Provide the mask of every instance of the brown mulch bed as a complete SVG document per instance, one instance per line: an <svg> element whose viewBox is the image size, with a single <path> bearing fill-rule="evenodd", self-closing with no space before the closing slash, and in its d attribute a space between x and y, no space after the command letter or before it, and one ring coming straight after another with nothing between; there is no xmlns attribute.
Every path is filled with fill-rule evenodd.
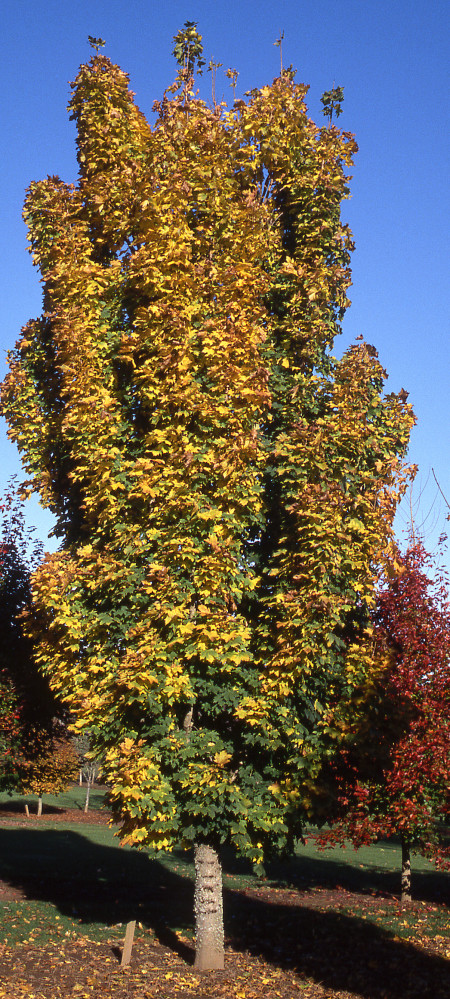
<svg viewBox="0 0 450 999"><path fill-rule="evenodd" d="M37 816L35 807L31 806L29 818L26 814L24 807L19 805L14 801L0 804L0 825L5 824L9 826L18 823L22 827L29 827L31 823L60 822L74 824L106 825L110 822L111 816L107 809L91 809L86 813L81 809L76 808L70 809L44 805L42 816Z"/></svg>
<svg viewBox="0 0 450 999"><path fill-rule="evenodd" d="M157 941L136 942L130 967L121 969L119 957L109 945L79 939L64 946L50 945L32 950L24 946L18 947L13 954L0 955L0 998L19 999L26 996L35 999L64 999L68 996L93 999L179 999L190 996L194 999L260 999L264 996L291 999L296 995L320 999L331 994L318 985L308 985L306 981L295 981L293 976L244 954L227 950L226 971L206 974L195 973L185 959ZM355 999L351 993L339 993L341 999Z"/></svg>

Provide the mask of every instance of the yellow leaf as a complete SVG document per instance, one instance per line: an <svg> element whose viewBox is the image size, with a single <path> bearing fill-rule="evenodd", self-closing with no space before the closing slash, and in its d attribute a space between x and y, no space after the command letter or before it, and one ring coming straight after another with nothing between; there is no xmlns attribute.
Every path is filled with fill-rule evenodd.
<svg viewBox="0 0 450 999"><path fill-rule="evenodd" d="M228 763L231 758L231 754L224 750L215 754L214 759L216 765L220 767L224 767Z"/></svg>

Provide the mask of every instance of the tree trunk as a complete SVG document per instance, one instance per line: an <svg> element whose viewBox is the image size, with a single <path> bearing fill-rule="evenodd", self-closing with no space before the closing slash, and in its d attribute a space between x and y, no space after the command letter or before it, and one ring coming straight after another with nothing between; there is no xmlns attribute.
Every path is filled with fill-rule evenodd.
<svg viewBox="0 0 450 999"><path fill-rule="evenodd" d="M402 857L401 889L401 900L402 904L411 902L411 872L410 849L409 843L402 837L401 841Z"/></svg>
<svg viewBox="0 0 450 999"><path fill-rule="evenodd" d="M224 939L222 889L222 873L221 866L217 852L211 847L205 844L196 844L195 849L195 867L196 877L195 881L194 904L196 931L196 950L194 966L197 970L207 971L224 969Z"/></svg>
<svg viewBox="0 0 450 999"><path fill-rule="evenodd" d="M88 777L86 791L86 795L84 809L84 813L88 813L89 807L90 794L91 782L89 778Z"/></svg>
<svg viewBox="0 0 450 999"><path fill-rule="evenodd" d="M42 815L43 805L42 797L38 796L37 816L39 817Z"/></svg>

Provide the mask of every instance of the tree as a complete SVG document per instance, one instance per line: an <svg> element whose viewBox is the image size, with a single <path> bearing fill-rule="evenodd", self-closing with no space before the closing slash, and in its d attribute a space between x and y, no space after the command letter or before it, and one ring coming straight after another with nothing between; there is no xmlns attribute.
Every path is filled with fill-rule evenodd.
<svg viewBox="0 0 450 999"><path fill-rule="evenodd" d="M9 790L14 783L17 762L20 755L19 747L20 725L20 716L19 705L10 678L0 662L0 787L2 791ZM3 564L7 551L4 541L0 545L0 588L3 580ZM0 506L0 512L4 514L6 506L3 502Z"/></svg>
<svg viewBox="0 0 450 999"><path fill-rule="evenodd" d="M356 847L395 835L399 837L402 845L402 901L411 900L411 853L414 849L434 859L439 864L449 864L450 850L446 845L444 823L450 820L450 604L447 590L421 540L412 533L406 554L397 556L399 567L378 595L374 616L376 645L381 657L387 652L388 659L372 694L364 728L360 732L356 746L344 752L340 763L334 760L334 773L338 789L339 818L322 838L324 845L350 838Z"/></svg>
<svg viewBox="0 0 450 999"><path fill-rule="evenodd" d="M0 504L0 511L2 518L0 537L0 753L1 763L0 784L2 791L11 791L17 788L21 771L25 762L23 750L23 704L20 697L20 693L13 681L10 670L12 649L11 630L17 638L17 626L16 617L25 593L25 578L18 569L19 563L22 569L21 556L25 553L28 539L24 527L24 521L18 504L13 482L11 482Z"/></svg>
<svg viewBox="0 0 450 999"><path fill-rule="evenodd" d="M67 741L66 728L66 713L50 688L49 682L36 667L32 639L25 635L23 626L26 607L30 600L30 574L43 558L42 545L36 541L33 529L26 529L23 507L15 482L11 479L2 506L3 519L0 534L0 651L3 757L4 761L3 778L8 790L38 793L38 813L42 811L42 792L56 793L65 788L72 778L76 756Z"/></svg>
<svg viewBox="0 0 450 999"><path fill-rule="evenodd" d="M80 787L84 779L86 786L86 793L84 809L85 814L89 811L90 792L93 785L97 780L100 774L101 768L100 762L92 751L92 741L89 736L89 733L84 732L73 739L73 744L78 756L79 776Z"/></svg>
<svg viewBox="0 0 450 999"><path fill-rule="evenodd" d="M38 816L42 815L43 805L43 794L51 794L56 795L68 789L76 778L78 771L78 758L71 741L63 729L58 735L58 726L54 724L51 731L41 727L35 730L27 729L25 748L26 756L19 771L20 789L23 794L36 794L38 799L37 812Z"/></svg>
<svg viewBox="0 0 450 999"><path fill-rule="evenodd" d="M22 765L23 760L20 747L20 708L10 679L6 671L0 670L0 787L2 791L9 791L14 789L17 779L18 768Z"/></svg>
<svg viewBox="0 0 450 999"><path fill-rule="evenodd" d="M33 661L32 644L23 631L21 615L30 598L30 578L32 570L38 566L43 557L42 545L36 539L34 530L26 527L23 506L14 477L8 484L2 507L2 520L0 530L0 667L7 671L18 700L22 705L22 713L44 717L55 713L55 699L50 690L48 682L37 670Z"/></svg>
<svg viewBox="0 0 450 999"><path fill-rule="evenodd" d="M178 843L195 846L197 968L223 966L223 934L219 848L227 842L257 865L271 851L288 850L301 830L323 757L333 754L341 712L372 663L368 616L378 571L392 549L392 517L407 473L401 470L413 417L404 397L383 396L383 371L372 348L360 342L337 363L330 351L349 300L351 234L340 218L355 141L330 123L318 127L306 116L305 87L296 83L292 68L245 100L209 107L194 93L192 75L201 53L201 37L191 23L174 39L180 74L155 108L158 120L152 129L133 101L126 74L99 53L79 69L69 106L78 131L79 182L73 187L54 177L30 185L25 206L32 250L44 283L44 313L25 327L3 387L3 408L35 488L57 518L62 550L48 557L33 577L33 616L29 622L40 661L100 753L125 842L168 850Z"/></svg>

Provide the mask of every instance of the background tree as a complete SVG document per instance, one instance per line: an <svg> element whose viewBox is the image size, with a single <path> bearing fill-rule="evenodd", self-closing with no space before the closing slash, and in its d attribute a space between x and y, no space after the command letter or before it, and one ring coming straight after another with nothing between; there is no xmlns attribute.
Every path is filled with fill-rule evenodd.
<svg viewBox="0 0 450 999"><path fill-rule="evenodd" d="M23 520L17 507L17 500L12 482L0 504L0 514L2 519L0 541L0 761L0 786L2 791L14 791L20 782L19 775L25 763L23 752L23 707L10 673L6 667L10 665L9 658L9 630L11 623L11 565L16 563L18 555L15 545L15 534L19 533L19 546L23 540ZM18 609L15 601L12 614Z"/></svg>
<svg viewBox="0 0 450 999"><path fill-rule="evenodd" d="M43 809L43 798L44 794L56 795L68 789L76 779L78 772L78 757L71 740L63 728L58 734L58 726L54 722L51 732L41 727L35 730L28 728L24 748L25 758L19 771L20 789L23 794L35 794L38 800L37 805L37 815L41 816Z"/></svg>
<svg viewBox="0 0 450 999"><path fill-rule="evenodd" d="M11 479L5 494L0 531L1 563L0 594L0 660L2 668L7 670L22 706L22 716L35 720L40 716L44 720L56 713L55 700L47 680L39 673L33 661L32 644L23 631L21 614L30 597L30 576L43 557L43 546L37 541L33 529L26 528L23 506L15 480Z"/></svg>
<svg viewBox="0 0 450 999"><path fill-rule="evenodd" d="M422 542L412 534L406 554L398 554L399 572L395 572L378 595L374 616L376 645L389 655L387 668L382 672L372 694L364 728L360 730L357 744L334 763L337 781L339 818L321 839L324 844L340 842L347 837L357 846L395 835L399 837L402 847L402 901L411 899L410 854L415 850L433 859L439 864L448 864L450 853L445 825L450 820L450 604L447 590Z"/></svg>
<svg viewBox="0 0 450 999"><path fill-rule="evenodd" d="M352 135L311 121L292 69L244 100L208 107L192 90L196 62L201 56L201 36L189 22L187 39L175 37L180 73L159 104L153 130L135 105L125 74L100 53L79 69L69 108L76 123L80 177L75 187L53 177L29 187L25 208L33 254L44 283L44 313L25 328L3 387L3 408L35 487L57 518L63 549L47 558L33 577L33 618L28 622L40 662L101 754L114 808L122 820L121 835L128 842L167 849L180 842L195 846L197 968L223 966L223 929L219 848L227 842L257 864L271 851L288 849L301 829L323 757L333 754L341 715L354 689L373 667L367 617L379 568L392 550L392 516L402 487L402 463L413 417L403 398L383 395L383 372L372 349L361 342L336 363L330 353L346 307L352 237L340 218L340 204L349 192L346 171L356 147Z"/></svg>
<svg viewBox="0 0 450 999"><path fill-rule="evenodd" d="M66 726L66 713L51 690L48 680L39 671L35 662L32 639L24 633L24 617L30 598L30 574L43 558L42 545L36 541L34 531L26 528L23 507L15 482L11 480L4 498L0 539L0 667L2 671L3 739L8 745L7 759L8 789L38 795L38 812L42 811L42 792L57 793L68 785L73 776L76 755L67 743Z"/></svg>
<svg viewBox="0 0 450 999"><path fill-rule="evenodd" d="M85 781L86 787L86 795L85 799L84 812L87 813L89 809L90 793L92 787L99 777L101 769L100 761L95 756L92 749L92 741L87 731L73 738L73 743L78 759L79 775L80 785Z"/></svg>
<svg viewBox="0 0 450 999"><path fill-rule="evenodd" d="M2 669L0 675L0 788L2 792L12 790L16 787L19 768L23 765L23 760L20 743L21 730L20 723L20 708L9 675Z"/></svg>

